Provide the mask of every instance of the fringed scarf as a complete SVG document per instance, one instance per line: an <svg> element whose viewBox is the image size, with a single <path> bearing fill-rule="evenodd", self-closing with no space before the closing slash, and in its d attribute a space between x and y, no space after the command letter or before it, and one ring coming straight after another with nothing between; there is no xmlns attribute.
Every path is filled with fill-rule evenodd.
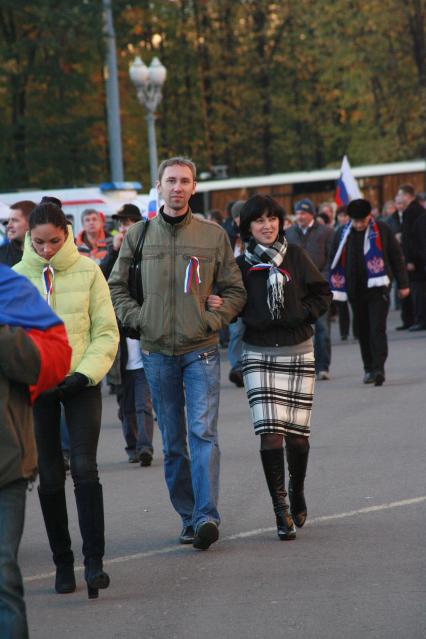
<svg viewBox="0 0 426 639"><path fill-rule="evenodd" d="M371 220L365 232L364 239L364 258L367 271L367 288L386 286L390 285L390 280L386 273L383 253L383 249L378 227L375 221ZM347 292L346 271L347 251L347 240L352 228L352 220L344 227L338 249L331 265L330 272L330 285L333 295L333 299L340 301L345 301L348 299Z"/></svg>
<svg viewBox="0 0 426 639"><path fill-rule="evenodd" d="M280 319L284 305L284 290L285 284L291 280L290 274L284 269L280 268L286 254L288 244L283 234L280 233L275 243L271 246L267 247L258 243L252 238L246 245L244 255L247 262L252 265L249 271L269 270L267 282L267 301L270 312L273 319Z"/></svg>

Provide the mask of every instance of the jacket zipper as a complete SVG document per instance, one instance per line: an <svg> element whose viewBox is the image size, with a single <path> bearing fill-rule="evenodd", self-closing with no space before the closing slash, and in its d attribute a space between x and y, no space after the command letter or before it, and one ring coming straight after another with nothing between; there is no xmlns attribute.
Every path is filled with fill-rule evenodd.
<svg viewBox="0 0 426 639"><path fill-rule="evenodd" d="M172 350L173 356L175 353L175 330L176 322L175 324L176 313L175 302L176 294L175 296L176 274L176 227L173 225L171 229L172 242L171 261L171 271L172 277L170 278L171 286L170 294L171 300L171 320Z"/></svg>

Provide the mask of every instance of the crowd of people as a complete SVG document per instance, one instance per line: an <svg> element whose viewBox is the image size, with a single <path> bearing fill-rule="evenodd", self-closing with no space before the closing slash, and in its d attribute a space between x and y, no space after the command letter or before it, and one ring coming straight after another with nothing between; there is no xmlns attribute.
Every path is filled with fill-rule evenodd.
<svg viewBox="0 0 426 639"><path fill-rule="evenodd" d="M0 636L26 638L27 632L23 587L17 557L23 526L26 486L39 474L38 496L55 567L55 592L62 594L75 592L76 583L65 493L64 434L65 430L83 548L87 594L92 599L111 582L104 569L105 529L102 487L96 460L102 413L101 381L112 368L128 462L147 467L152 463L154 420L158 421L163 447L165 479L173 507L182 521L178 542L205 551L219 539L220 515L218 507L220 459L218 420L220 385L219 340L228 341L231 382L245 388L255 435L260 435L260 463L271 498L279 540L294 540L308 513L304 490L308 462L311 415L316 380L330 380L331 357L330 324L333 311L339 314L342 339L348 339L350 303L354 336L359 340L365 384L384 384L387 350L386 324L393 281L401 303L402 330L426 331L426 212L410 184L401 185L394 202L387 202L380 217L367 199L357 199L338 209L327 201L317 208L308 197L296 202L291 217L274 198L259 194L229 204L226 220L215 211L206 218L191 211L189 202L196 189L196 167L191 160L176 156L160 163L157 187L162 204L156 217L144 221L137 207L127 203L115 214L116 233L107 233L100 213L90 208L82 213L83 230L76 239L59 200L46 195L40 203L21 201L11 207L8 228L9 243L0 248L0 513L5 534L0 541Z"/></svg>

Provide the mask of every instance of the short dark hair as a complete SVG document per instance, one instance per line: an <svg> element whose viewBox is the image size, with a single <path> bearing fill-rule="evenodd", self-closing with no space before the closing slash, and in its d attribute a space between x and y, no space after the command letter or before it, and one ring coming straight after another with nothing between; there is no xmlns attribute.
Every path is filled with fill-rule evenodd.
<svg viewBox="0 0 426 639"><path fill-rule="evenodd" d="M48 203L52 203L59 207L60 208L62 208L62 204L61 200L53 196L43 196L40 202L40 204Z"/></svg>
<svg viewBox="0 0 426 639"><path fill-rule="evenodd" d="M36 205L37 204L32 201L22 200L24 201L19 201L15 203L10 206L10 209L15 210L20 210L25 218L28 220L31 212L36 206Z"/></svg>
<svg viewBox="0 0 426 639"><path fill-rule="evenodd" d="M243 241L248 241L251 236L250 226L252 222L260 217L265 213L270 217L275 216L279 218L280 222L279 230L283 231L284 226L285 212L278 202L268 195L255 194L246 201L240 212L240 234Z"/></svg>
<svg viewBox="0 0 426 639"><path fill-rule="evenodd" d="M176 156L161 162L158 168L158 180L161 182L162 177L166 168L177 165L185 166L191 170L192 175L194 182L196 179L196 166L194 162L188 158L181 156Z"/></svg>
<svg viewBox="0 0 426 639"><path fill-rule="evenodd" d="M40 225L47 224L51 224L56 227L62 229L67 235L68 231L68 221L62 209L52 202L44 202L35 207L32 211L29 218L29 227L30 231Z"/></svg>
<svg viewBox="0 0 426 639"><path fill-rule="evenodd" d="M99 218L99 213L96 209L90 208L86 208L88 209L84 209L81 214L81 223L83 223L85 218L86 217L93 214L97 215Z"/></svg>
<svg viewBox="0 0 426 639"><path fill-rule="evenodd" d="M414 198L416 194L416 191L413 185L409 183L405 183L407 184L400 185L398 190L403 192L404 193L413 197Z"/></svg>

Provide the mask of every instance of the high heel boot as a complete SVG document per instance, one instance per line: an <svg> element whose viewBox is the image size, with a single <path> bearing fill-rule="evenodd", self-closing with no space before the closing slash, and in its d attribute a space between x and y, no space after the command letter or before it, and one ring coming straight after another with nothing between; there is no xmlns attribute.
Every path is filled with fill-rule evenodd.
<svg viewBox="0 0 426 639"><path fill-rule="evenodd" d="M288 492L290 504L290 511L295 525L300 528L304 525L307 517L307 508L304 493L304 483L308 461L309 451L309 447L302 451L286 445L286 454L289 473L289 481Z"/></svg>
<svg viewBox="0 0 426 639"><path fill-rule="evenodd" d="M111 582L109 576L103 569L103 560L105 544L104 533L104 516L102 487L98 482L88 481L80 484L75 487L75 492L80 530L83 541L83 551L85 570L85 579L87 583L88 597L93 599L98 597L98 590L107 588Z"/></svg>
<svg viewBox="0 0 426 639"><path fill-rule="evenodd" d="M74 570L74 557L71 548L71 541L68 528L68 522L65 493L64 489L52 493L46 492L42 492L39 487L38 493L49 542L56 568L55 587L56 592L60 594L73 593L76 589L76 584Z"/></svg>
<svg viewBox="0 0 426 639"><path fill-rule="evenodd" d="M262 463L269 491L271 496L277 524L277 533L280 540L291 540L296 538L296 532L286 499L284 460L284 453L282 448L277 449L269 449L260 451Z"/></svg>

